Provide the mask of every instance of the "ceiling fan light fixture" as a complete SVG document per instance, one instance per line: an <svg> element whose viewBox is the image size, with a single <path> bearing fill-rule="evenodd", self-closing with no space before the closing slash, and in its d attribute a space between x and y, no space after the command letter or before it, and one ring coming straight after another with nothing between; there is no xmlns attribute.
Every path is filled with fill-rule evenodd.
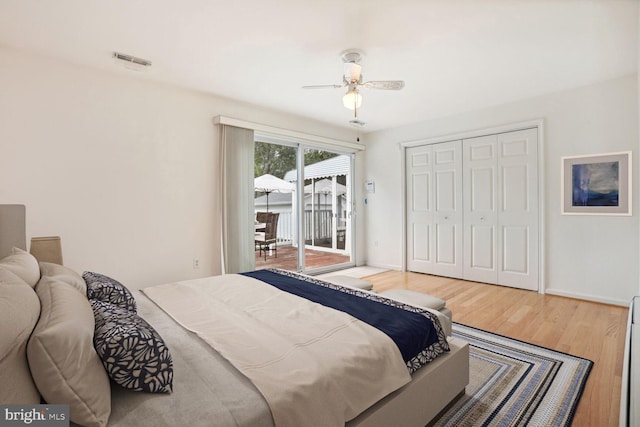
<svg viewBox="0 0 640 427"><path fill-rule="evenodd" d="M351 89L342 97L343 104L346 108L352 110L359 109L362 103L362 97L360 93L359 93L357 89Z"/></svg>
<svg viewBox="0 0 640 427"><path fill-rule="evenodd" d="M344 63L344 79L349 83L356 83L361 82L361 72L362 68L359 64L353 63Z"/></svg>

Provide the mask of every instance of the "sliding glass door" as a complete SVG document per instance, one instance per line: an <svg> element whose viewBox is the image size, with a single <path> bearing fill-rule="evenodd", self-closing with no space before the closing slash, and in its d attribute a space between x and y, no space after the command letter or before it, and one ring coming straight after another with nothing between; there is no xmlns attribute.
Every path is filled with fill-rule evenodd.
<svg viewBox="0 0 640 427"><path fill-rule="evenodd" d="M352 199L353 155L305 147L303 143L275 141L267 136L257 135L255 145L255 188L256 268L279 268L293 271L316 272L332 270L353 265L352 218Z"/></svg>
<svg viewBox="0 0 640 427"><path fill-rule="evenodd" d="M298 254L295 229L295 210L294 197L296 185L289 180L285 180L285 176L288 172L296 167L298 147L294 146L256 140L254 146L254 193L256 269L269 268L279 268L292 271L298 271Z"/></svg>
<svg viewBox="0 0 640 427"><path fill-rule="evenodd" d="M313 149L304 149L304 206L303 210L304 220L304 265L306 270L334 268L339 265L351 263L351 156L332 152Z"/></svg>

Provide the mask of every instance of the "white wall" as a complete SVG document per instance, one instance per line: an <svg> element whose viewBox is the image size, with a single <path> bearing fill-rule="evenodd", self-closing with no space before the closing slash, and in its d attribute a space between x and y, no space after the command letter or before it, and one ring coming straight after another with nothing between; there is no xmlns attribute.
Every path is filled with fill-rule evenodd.
<svg viewBox="0 0 640 427"><path fill-rule="evenodd" d="M376 193L369 195L366 209L367 249L367 264L398 269L402 267L401 163L399 142L417 140L543 118L545 125L543 166L546 212L544 218L546 229L546 272L545 277L547 292L626 305L638 288L639 276L638 261L639 257L638 184L638 77L634 75L577 89L426 122L367 135L366 166L366 178L376 182ZM633 217L592 216L561 216L560 193L560 157L565 156L592 154L632 150L634 155L633 183L634 187Z"/></svg>
<svg viewBox="0 0 640 427"><path fill-rule="evenodd" d="M146 80L96 71L0 47L0 203L25 203L27 211L27 237L61 235L65 264L78 271L91 270L114 276L133 288L219 273L219 234L212 219L220 208L218 195L213 192L215 176L213 165L218 131L212 120L217 114L337 139L350 140L354 134L348 129L332 128L324 124ZM192 259L198 257L201 268L193 270Z"/></svg>

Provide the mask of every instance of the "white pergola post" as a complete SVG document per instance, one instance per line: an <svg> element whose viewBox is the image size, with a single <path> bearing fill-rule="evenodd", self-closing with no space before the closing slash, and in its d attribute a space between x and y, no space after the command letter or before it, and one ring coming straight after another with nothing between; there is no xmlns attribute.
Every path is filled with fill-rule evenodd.
<svg viewBox="0 0 640 427"><path fill-rule="evenodd" d="M337 250L337 229L338 225L337 204L337 176L333 174L332 179L332 188L331 192L332 196L332 247L333 250Z"/></svg>

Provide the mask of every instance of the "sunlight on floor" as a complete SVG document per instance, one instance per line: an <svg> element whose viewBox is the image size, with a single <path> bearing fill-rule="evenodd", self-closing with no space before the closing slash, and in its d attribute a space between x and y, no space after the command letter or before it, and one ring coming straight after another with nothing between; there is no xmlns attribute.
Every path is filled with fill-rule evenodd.
<svg viewBox="0 0 640 427"><path fill-rule="evenodd" d="M380 273L387 271L388 269L365 266L361 266L359 267L355 267L342 270L335 271L317 276L319 278L326 278L338 275L343 276L347 276L351 277L360 278Z"/></svg>

